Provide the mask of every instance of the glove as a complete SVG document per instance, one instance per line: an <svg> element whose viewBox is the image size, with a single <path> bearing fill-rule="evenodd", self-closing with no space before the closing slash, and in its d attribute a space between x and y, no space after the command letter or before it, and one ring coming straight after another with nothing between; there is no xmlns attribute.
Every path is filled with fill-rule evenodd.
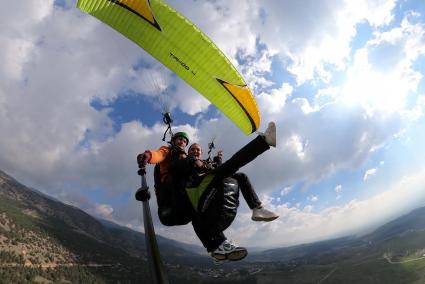
<svg viewBox="0 0 425 284"><path fill-rule="evenodd" d="M149 161L151 158L151 154L149 151L145 151L144 153L138 155L137 158L138 167L139 167L138 173L139 175L143 175L146 174L146 165Z"/></svg>
<svg viewBox="0 0 425 284"><path fill-rule="evenodd" d="M144 168L151 158L151 153L149 151L145 151L144 153L138 155L137 157L137 161L139 168Z"/></svg>
<svg viewBox="0 0 425 284"><path fill-rule="evenodd" d="M135 196L136 200L141 201L146 201L150 199L150 194L149 190L145 189L139 189L135 194Z"/></svg>

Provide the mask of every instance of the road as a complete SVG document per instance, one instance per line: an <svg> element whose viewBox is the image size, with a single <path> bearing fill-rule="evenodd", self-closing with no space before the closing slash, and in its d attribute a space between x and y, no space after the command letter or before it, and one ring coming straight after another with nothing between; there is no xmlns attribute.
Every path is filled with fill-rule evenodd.
<svg viewBox="0 0 425 284"><path fill-rule="evenodd" d="M334 273L337 269L337 267L336 267L331 271L323 278L319 281L316 283L319 284L324 283L325 280Z"/></svg>
<svg viewBox="0 0 425 284"><path fill-rule="evenodd" d="M425 259L425 256L423 256L415 259L411 259L403 261L392 261L389 257L385 257L385 259L389 262L387 263L394 264L398 264L405 263L409 262L416 261L423 259Z"/></svg>
<svg viewBox="0 0 425 284"><path fill-rule="evenodd" d="M96 264L94 263L90 264L86 264L66 263L62 263L58 264L54 263L44 264L31 264L27 263L25 264L11 263L8 263L4 264L0 264L0 267L21 267L40 268L47 268L66 267L72 267L76 266L85 267L109 267L114 265L112 264Z"/></svg>

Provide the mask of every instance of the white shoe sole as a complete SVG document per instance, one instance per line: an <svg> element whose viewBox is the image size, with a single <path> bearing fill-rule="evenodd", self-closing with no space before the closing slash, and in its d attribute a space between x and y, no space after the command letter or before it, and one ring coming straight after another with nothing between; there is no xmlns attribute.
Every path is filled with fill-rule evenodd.
<svg viewBox="0 0 425 284"><path fill-rule="evenodd" d="M248 254L249 253L245 250L241 250L239 251L235 251L230 253L226 255L216 254L212 256L213 258L213 263L218 266L230 261L237 261L241 260L247 256Z"/></svg>
<svg viewBox="0 0 425 284"><path fill-rule="evenodd" d="M228 254L227 255L227 259L230 261L237 261L241 260L247 256L248 254L247 250L238 250L240 251L235 251Z"/></svg>
<svg viewBox="0 0 425 284"><path fill-rule="evenodd" d="M270 122L264 134L265 134L265 139L268 144L272 147L276 147L276 126L274 122Z"/></svg>
<svg viewBox="0 0 425 284"><path fill-rule="evenodd" d="M274 220L278 218L280 216L275 216L273 217L252 217L251 219L254 221L262 221L269 222Z"/></svg>
<svg viewBox="0 0 425 284"><path fill-rule="evenodd" d="M227 259L226 255L224 254L222 254L212 253L211 256L218 261L222 261Z"/></svg>

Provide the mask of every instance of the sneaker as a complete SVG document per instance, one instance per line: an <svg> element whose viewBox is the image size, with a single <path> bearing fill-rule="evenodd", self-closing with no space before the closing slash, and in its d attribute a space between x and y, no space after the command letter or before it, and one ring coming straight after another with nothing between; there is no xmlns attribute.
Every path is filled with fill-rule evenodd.
<svg viewBox="0 0 425 284"><path fill-rule="evenodd" d="M247 252L246 248L237 246L232 243L231 241L227 240L225 240L217 249L212 252L211 251L211 256L218 261L230 260L231 261L237 261L242 259L247 256L248 252Z"/></svg>
<svg viewBox="0 0 425 284"><path fill-rule="evenodd" d="M264 138L266 142L269 146L276 147L276 126L274 122L269 122L268 126L264 134Z"/></svg>
<svg viewBox="0 0 425 284"><path fill-rule="evenodd" d="M265 221L267 222L272 221L280 217L273 212L266 209L262 207L258 207L260 208L254 208L253 210L251 219L254 221Z"/></svg>

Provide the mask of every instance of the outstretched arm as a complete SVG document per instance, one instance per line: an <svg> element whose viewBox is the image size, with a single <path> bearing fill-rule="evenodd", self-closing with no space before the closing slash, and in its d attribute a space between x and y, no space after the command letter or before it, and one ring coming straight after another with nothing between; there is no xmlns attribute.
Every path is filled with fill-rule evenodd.
<svg viewBox="0 0 425 284"><path fill-rule="evenodd" d="M169 152L169 148L165 146L163 146L159 148L161 149L155 150L147 150L137 156L137 162L140 170L138 171L139 175L145 174L146 172L145 168L148 163L150 164L154 164L162 162L165 159Z"/></svg>

